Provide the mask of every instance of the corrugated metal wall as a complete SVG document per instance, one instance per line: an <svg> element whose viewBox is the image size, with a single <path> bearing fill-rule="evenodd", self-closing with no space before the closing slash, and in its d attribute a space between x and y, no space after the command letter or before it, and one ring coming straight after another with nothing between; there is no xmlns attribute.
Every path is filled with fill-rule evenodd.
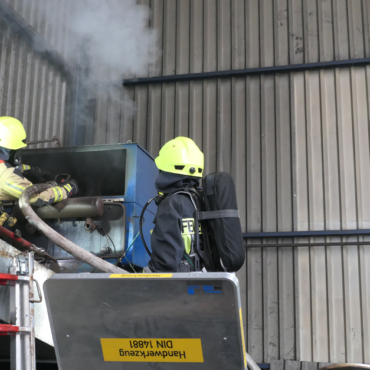
<svg viewBox="0 0 370 370"><path fill-rule="evenodd" d="M154 155L166 141L178 135L191 136L205 152L207 173L218 170L230 171L235 179L244 231L267 231L352 229L369 227L370 218L369 105L370 67L352 68L162 84L129 88L127 92L137 104L135 117L127 117L122 109L118 127L119 107L110 108L109 101L100 102L94 142L137 141ZM151 6L152 14L150 25L158 30L158 48L164 51L149 76L177 74L360 58L370 56L369 33L370 3L359 0L251 0L247 1L215 0L188 0L174 1L150 0L139 2ZM370 246L248 249L246 267L239 273L245 305L245 320L248 350L258 362L270 362L274 359L339 362L370 362L370 274L366 266L370 266ZM324 238L294 240L304 242L324 242ZM269 240L273 243L292 240ZM328 237L325 241L339 241Z"/></svg>
<svg viewBox="0 0 370 370"><path fill-rule="evenodd" d="M207 173L218 170L231 171L236 183L243 231L276 231L368 228L370 224L370 196L367 187L370 179L369 108L370 67L351 68L163 84L128 88L124 94L113 90L97 100L93 134L95 143L136 141L155 155L166 141L178 135L191 136L205 153ZM362 0L141 0L153 10L150 25L158 30L158 48L163 51L148 76L165 75L358 58L370 57L370 3ZM370 362L370 271L370 246L294 248L248 248L246 265L238 274L242 289L248 352L259 362L270 362L277 359L331 362ZM2 107L10 107L1 114L11 114L17 106L30 133L36 138L62 121L66 82L24 45L22 49L12 38L7 39L3 33L1 74L3 82ZM64 17L47 31L35 7L41 0L11 2L26 19L59 50L65 50ZM128 113L126 94L135 101L137 108L133 116ZM309 242L340 241L334 238L313 238L294 241ZM58 5L50 1L49 13L63 10L63 1ZM25 85L24 89L15 89L13 80ZM16 57L22 52L28 59ZM269 240L273 243L293 240ZM347 238L354 241L367 238Z"/></svg>
<svg viewBox="0 0 370 370"><path fill-rule="evenodd" d="M67 75L50 62L45 55L41 55L43 50L34 51L38 46L31 43L29 39L22 38L22 29L18 34L9 28L4 21L0 21L0 115L7 115L17 117L24 125L27 132L27 140L32 141L52 138L55 134L63 140L65 131L66 97L68 86ZM44 1L8 0L7 3L28 23L53 46L62 52L65 47L64 18L60 16L58 24L44 21L48 12L62 11L55 2L51 3L54 7L46 5Z"/></svg>

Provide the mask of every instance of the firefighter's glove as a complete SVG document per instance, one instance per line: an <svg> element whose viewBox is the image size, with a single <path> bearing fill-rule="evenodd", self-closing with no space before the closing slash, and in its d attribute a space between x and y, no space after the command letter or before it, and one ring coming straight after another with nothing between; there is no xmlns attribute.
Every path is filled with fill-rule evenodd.
<svg viewBox="0 0 370 370"><path fill-rule="evenodd" d="M77 180L72 179L66 182L63 182L62 187L66 190L68 198L76 195L78 191L78 185L76 181Z"/></svg>
<svg viewBox="0 0 370 370"><path fill-rule="evenodd" d="M20 171L27 179L28 177L30 181L34 183L43 183L52 179L53 178L51 174L51 173L36 166L32 166L23 164L16 167L16 169Z"/></svg>

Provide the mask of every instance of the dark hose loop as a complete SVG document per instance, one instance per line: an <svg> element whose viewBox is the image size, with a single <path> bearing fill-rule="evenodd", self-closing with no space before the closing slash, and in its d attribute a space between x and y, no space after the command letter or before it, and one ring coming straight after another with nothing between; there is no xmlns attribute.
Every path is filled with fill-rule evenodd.
<svg viewBox="0 0 370 370"><path fill-rule="evenodd" d="M149 256L151 256L151 252L148 247L145 241L145 240L142 228L143 224L144 212L145 214L146 209L149 205L155 198L152 198L146 203L142 210L141 215L140 213L139 225L140 235L144 246L146 251L147 252Z"/></svg>

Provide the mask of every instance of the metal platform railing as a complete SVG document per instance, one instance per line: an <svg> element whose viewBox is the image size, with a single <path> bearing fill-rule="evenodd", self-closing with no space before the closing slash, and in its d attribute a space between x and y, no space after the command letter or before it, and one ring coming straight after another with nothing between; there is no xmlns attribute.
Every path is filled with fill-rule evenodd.
<svg viewBox="0 0 370 370"><path fill-rule="evenodd" d="M11 335L10 346L11 370L36 370L35 351L34 314L34 303L39 301L34 300L33 282L34 260L34 252L25 254L21 254L11 259L10 274L0 273L0 285L7 285L11 286L10 297L10 324L0 325L0 335ZM39 287L37 292L40 294Z"/></svg>

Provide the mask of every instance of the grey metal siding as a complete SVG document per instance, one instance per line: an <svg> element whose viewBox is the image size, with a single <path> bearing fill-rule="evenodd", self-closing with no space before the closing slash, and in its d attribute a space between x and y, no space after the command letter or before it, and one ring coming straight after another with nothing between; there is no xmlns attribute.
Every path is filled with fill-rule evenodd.
<svg viewBox="0 0 370 370"><path fill-rule="evenodd" d="M27 140L32 141L52 138L55 134L64 140L65 124L66 96L68 82L67 75L41 55L43 50L35 50L36 45L33 45L7 26L4 21L0 21L1 30L0 35L0 109L1 115L7 115L17 117L24 125L27 132ZM20 1L10 0L6 2L28 23L32 26L33 30L41 35L50 46L63 51L64 35L60 32L63 24L63 17L59 17L59 23L45 22L45 18L49 14L44 12L44 6L40 7L40 1ZM55 8L48 7L48 11L56 11L56 2L50 2ZM41 147L49 145L41 143Z"/></svg>
<svg viewBox="0 0 370 370"><path fill-rule="evenodd" d="M121 140L137 141L155 155L166 141L178 135L191 136L205 153L207 173L218 170L230 171L236 183L243 231L327 230L369 228L369 193L366 189L370 179L369 144L369 67L351 68L172 83L127 88L127 92L138 104L135 117L121 120ZM361 0L259 0L239 1L235 0L171 1L152 0L150 4L152 12L151 25L159 31L158 47L164 51L149 75L165 75L369 57L369 3ZM275 359L333 362L370 362L369 323L370 308L369 295L370 278L366 268L369 263L369 246L339 246L335 247L273 248L248 248L246 266L238 274L242 286L248 352L259 362L270 362ZM254 241L266 243L339 241L338 238L287 239ZM117 123L108 120L106 131L110 132ZM343 240L355 241L365 239L352 237Z"/></svg>

